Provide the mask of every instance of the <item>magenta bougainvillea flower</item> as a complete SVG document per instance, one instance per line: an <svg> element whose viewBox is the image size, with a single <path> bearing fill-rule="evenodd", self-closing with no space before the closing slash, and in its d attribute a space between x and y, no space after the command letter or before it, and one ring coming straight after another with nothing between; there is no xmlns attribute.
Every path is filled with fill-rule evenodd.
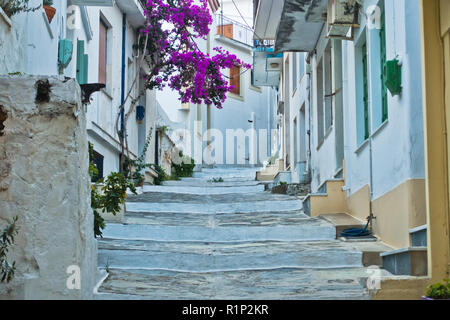
<svg viewBox="0 0 450 320"><path fill-rule="evenodd" d="M213 56L201 51L195 40L207 39L213 21L208 8L207 0L197 0L197 4L192 0L147 0L145 9L146 23L140 30L141 36L141 49L145 50L145 61L148 65L148 70L144 76L147 89L162 89L167 86L179 92L181 102L186 103L191 102L196 104L201 103L212 104L221 109L227 93L234 88L229 85L221 71L237 66L247 69L252 68L232 54L222 48L215 48ZM142 41L148 36L147 47Z"/></svg>

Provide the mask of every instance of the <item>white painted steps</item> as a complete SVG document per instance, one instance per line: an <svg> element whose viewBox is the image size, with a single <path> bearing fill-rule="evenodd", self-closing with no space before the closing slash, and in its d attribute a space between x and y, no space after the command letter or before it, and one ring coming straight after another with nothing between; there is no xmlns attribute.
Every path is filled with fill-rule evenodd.
<svg viewBox="0 0 450 320"><path fill-rule="evenodd" d="M265 186L261 184L257 185L253 185L231 186L207 186L185 185L164 185L160 186L150 185L144 185L143 190L145 192L162 192L173 193L205 195L210 194L229 194L248 193L252 193L261 192L265 191Z"/></svg>
<svg viewBox="0 0 450 320"><path fill-rule="evenodd" d="M368 292L361 287L361 279L367 278L368 274L366 268L335 269L331 270L309 269L290 269L282 268L269 270L250 270L202 273L194 272L177 272L165 270L121 270L111 269L108 278L99 290L98 299L112 300L116 299L127 300L145 299L154 300L274 300L361 300L370 298Z"/></svg>
<svg viewBox="0 0 450 320"><path fill-rule="evenodd" d="M323 240L330 240L335 238L335 230L331 225L310 223L297 225L245 226L228 226L216 227L168 225L162 225L128 224L129 225L109 223L103 233L104 237L108 239L139 240L168 241L231 242L266 241L270 240L277 241L300 241Z"/></svg>
<svg viewBox="0 0 450 320"><path fill-rule="evenodd" d="M104 232L104 239L99 240L99 267L110 269L109 276L99 289L97 299L364 299L369 297L359 278L368 276L362 265L362 251L350 244L336 240L335 226L322 219L311 218L303 214L301 198L277 195L262 191L264 186L254 181L258 168L234 168L230 169L206 169L190 178L164 182L164 186L144 186L144 194L127 198L125 224L108 223ZM212 183L212 178L222 178L226 182Z"/></svg>
<svg viewBox="0 0 450 320"><path fill-rule="evenodd" d="M362 253L337 241L315 242L293 242L256 241L241 243L169 242L147 241L110 240L101 240L99 244L99 265L109 266L109 268L130 270L135 269L155 270L159 269L183 272L206 272L251 270L260 269L299 268L324 269L362 267Z"/></svg>
<svg viewBox="0 0 450 320"><path fill-rule="evenodd" d="M262 201L246 203L242 202L230 203L184 203L181 205L177 203L139 202L126 202L126 208L128 212L150 212L173 213L185 214L192 213L203 214L238 213L254 213L280 211L289 211L302 210L302 200L278 201Z"/></svg>

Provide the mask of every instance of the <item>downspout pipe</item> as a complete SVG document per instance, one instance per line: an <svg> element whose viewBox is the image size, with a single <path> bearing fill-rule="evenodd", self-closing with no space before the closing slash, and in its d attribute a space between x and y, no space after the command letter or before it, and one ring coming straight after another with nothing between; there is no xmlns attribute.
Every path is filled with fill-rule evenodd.
<svg viewBox="0 0 450 320"><path fill-rule="evenodd" d="M124 113L125 107L123 105L125 100L125 64L126 44L125 46L126 38L126 15L127 14L123 13L122 20L122 51L121 74L121 104L119 104L123 107L120 112L120 129L121 127L120 133L122 141L124 141L124 117L125 111ZM119 163L121 164L123 159L121 158L125 156L124 154L120 154ZM123 170L122 165L120 165L120 172Z"/></svg>
<svg viewBox="0 0 450 320"><path fill-rule="evenodd" d="M125 100L125 78L126 64L125 66L126 58L126 15L127 14L123 13L122 20L122 52L121 73L121 104L122 106ZM121 136L123 140L124 138L124 113L125 115L124 109L126 108L122 108L120 116L121 122Z"/></svg>

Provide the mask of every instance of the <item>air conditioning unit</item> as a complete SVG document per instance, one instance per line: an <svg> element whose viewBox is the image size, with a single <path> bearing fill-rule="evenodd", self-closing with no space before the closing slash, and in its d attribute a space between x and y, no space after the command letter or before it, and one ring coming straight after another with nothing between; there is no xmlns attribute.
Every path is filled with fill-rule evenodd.
<svg viewBox="0 0 450 320"><path fill-rule="evenodd" d="M280 54L267 54L266 59L267 59L266 64L266 71L270 72L271 71L281 71L283 66L283 55L282 53Z"/></svg>
<svg viewBox="0 0 450 320"><path fill-rule="evenodd" d="M327 36L329 37L345 39L353 39L353 28L356 28L360 26L360 12L361 4L362 0L329 0L328 3L327 18L328 28L328 32Z"/></svg>

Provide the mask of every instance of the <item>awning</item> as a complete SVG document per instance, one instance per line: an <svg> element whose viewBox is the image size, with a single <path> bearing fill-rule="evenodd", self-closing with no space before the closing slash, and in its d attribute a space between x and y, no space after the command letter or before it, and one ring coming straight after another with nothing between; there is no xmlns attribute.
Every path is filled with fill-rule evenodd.
<svg viewBox="0 0 450 320"><path fill-rule="evenodd" d="M322 28L326 26L326 19L328 0L285 0L276 34L275 52L296 51L309 52L313 51L321 33Z"/></svg>

